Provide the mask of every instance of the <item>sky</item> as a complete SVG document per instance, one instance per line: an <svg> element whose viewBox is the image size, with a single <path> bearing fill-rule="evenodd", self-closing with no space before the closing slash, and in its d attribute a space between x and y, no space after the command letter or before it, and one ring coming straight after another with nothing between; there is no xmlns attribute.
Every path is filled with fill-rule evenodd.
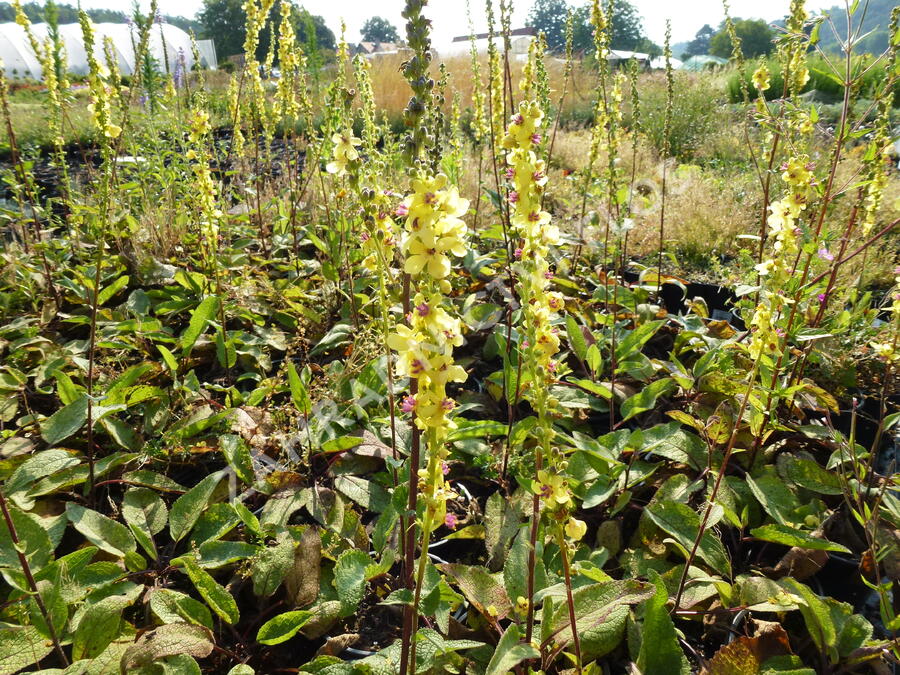
<svg viewBox="0 0 900 675"><path fill-rule="evenodd" d="M672 20L672 43L689 41L706 22L715 27L724 17L721 0L631 0L643 17L645 31L650 39L662 45L667 18ZM348 43L359 41L359 30L366 19L376 14L390 20L403 36L401 11L405 0L301 0L297 3L305 6L311 13L321 15L337 35L343 18L346 22ZM425 13L433 22L433 44L439 53L448 53L454 49L451 45L453 37L469 33L464 0L430 0ZM788 10L789 0L730 0L732 17L759 18L770 21L782 18ZM158 0L161 11L165 14L193 17L202 5L202 0ZM84 8L130 9L133 0L80 0ZM524 26L528 11L534 0L514 0L513 28ZM485 32L484 0L472 0L474 25L477 32ZM807 9L819 10L833 6L838 0L807 0ZM573 5L584 4L585 0L567 0ZM149 7L149 0L139 0L144 8Z"/></svg>

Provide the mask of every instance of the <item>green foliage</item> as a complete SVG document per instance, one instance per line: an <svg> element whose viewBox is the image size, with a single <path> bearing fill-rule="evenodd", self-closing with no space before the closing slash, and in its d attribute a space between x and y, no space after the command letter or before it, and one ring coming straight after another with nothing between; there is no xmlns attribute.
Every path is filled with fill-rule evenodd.
<svg viewBox="0 0 900 675"><path fill-rule="evenodd" d="M399 41L399 35L396 28L386 19L379 16L373 16L365 21L360 31L362 41L366 41L378 43L395 43Z"/></svg>
<svg viewBox="0 0 900 675"><path fill-rule="evenodd" d="M769 54L774 50L775 46L773 40L775 36L767 23L760 19L734 19L734 25L737 36L741 41L742 52L746 58L754 58ZM727 59L731 58L733 49L731 40L724 26L721 26L716 34L709 40L709 54Z"/></svg>
<svg viewBox="0 0 900 675"><path fill-rule="evenodd" d="M844 88L841 79L835 76L829 64L824 58L817 56L809 57L810 79L803 89L803 93L813 92L816 100L823 103L835 103L843 100ZM862 58L854 59L854 71L860 74L860 79L856 87L857 94L863 99L871 99L879 92L887 77L884 65L879 63L870 63ZM780 63L774 59L767 59L765 63L771 74L771 87L766 93L767 100L774 100L781 97L784 91L784 85ZM736 70L729 74L726 87L729 102L736 103L742 100L740 76ZM900 83L895 81L892 88L892 103L894 107L900 106ZM745 80L751 96L756 98L759 94L752 83L751 78L753 69L749 67Z"/></svg>
<svg viewBox="0 0 900 675"><path fill-rule="evenodd" d="M198 37L214 40L220 60L224 60L229 56L242 54L246 35L245 25L246 17L243 7L243 0L204 0L203 6L196 17L201 25ZM302 37L306 32L308 23L312 26L317 47L333 51L336 47L335 35L327 26L321 16L313 15L304 9L294 5L291 15L291 19L295 32ZM264 62L272 41L273 25L277 27L280 21L280 3L274 3L268 17L267 25L261 32L255 56L259 62ZM277 43L275 47L277 54Z"/></svg>

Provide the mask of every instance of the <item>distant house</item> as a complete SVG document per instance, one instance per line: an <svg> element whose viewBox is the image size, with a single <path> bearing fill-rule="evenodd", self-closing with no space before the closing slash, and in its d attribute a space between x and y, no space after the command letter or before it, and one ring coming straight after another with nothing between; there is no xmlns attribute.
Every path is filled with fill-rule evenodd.
<svg viewBox="0 0 900 675"><path fill-rule="evenodd" d="M666 60L664 56L660 56L653 59L650 64L651 69L666 69ZM670 61L672 68L676 70L682 68L684 62L676 57L671 57Z"/></svg>
<svg viewBox="0 0 900 675"><path fill-rule="evenodd" d="M386 55L400 53L401 47L395 43L387 42L380 42L364 41L357 44L352 50L353 55L361 54L364 58L375 58Z"/></svg>
<svg viewBox="0 0 900 675"><path fill-rule="evenodd" d="M681 69L694 72L712 69L726 65L728 61L722 58L710 55L696 55L691 57L681 65Z"/></svg>
<svg viewBox="0 0 900 675"><path fill-rule="evenodd" d="M515 29L510 31L510 52L516 60L526 60L531 43L537 38L537 32L535 28L530 27ZM490 37L488 33L481 33L473 36L467 35L458 36L453 38L453 43L468 43L474 37L476 49L479 53L486 53L490 42ZM498 48L502 50L503 46L502 36L495 34L494 38Z"/></svg>
<svg viewBox="0 0 900 675"><path fill-rule="evenodd" d="M607 60L614 66L623 65L632 59L636 60L641 67L646 68L650 68L651 59L650 55L646 53L635 52L624 50L610 50L607 56Z"/></svg>

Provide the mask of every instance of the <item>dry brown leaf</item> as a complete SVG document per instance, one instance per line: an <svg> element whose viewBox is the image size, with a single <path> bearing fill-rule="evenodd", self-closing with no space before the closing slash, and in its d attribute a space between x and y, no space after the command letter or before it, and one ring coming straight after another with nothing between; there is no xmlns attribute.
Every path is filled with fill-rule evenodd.
<svg viewBox="0 0 900 675"><path fill-rule="evenodd" d="M304 529L294 553L294 562L292 568L285 577L285 585L288 597L297 608L303 608L314 602L318 595L320 582L321 550L321 538L318 530L311 526Z"/></svg>
<svg viewBox="0 0 900 675"><path fill-rule="evenodd" d="M762 664L772 657L792 654L787 634L780 625L768 622L758 622L759 628L755 637L739 637L731 643L722 647L713 657L702 671L700 675L757 675Z"/></svg>

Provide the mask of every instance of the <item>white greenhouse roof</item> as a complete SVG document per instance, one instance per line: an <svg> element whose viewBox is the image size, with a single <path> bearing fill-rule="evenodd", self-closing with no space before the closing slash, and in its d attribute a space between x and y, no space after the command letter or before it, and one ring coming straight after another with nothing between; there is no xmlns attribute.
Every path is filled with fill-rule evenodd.
<svg viewBox="0 0 900 675"><path fill-rule="evenodd" d="M41 80L42 69L32 49L25 30L16 23L1 23L0 28L0 56L7 78ZM100 63L105 63L104 44L107 37L112 41L115 59L122 74L129 75L135 71L135 48L138 38L137 29L126 24L106 23L95 23L94 28L95 36L95 53ZM186 32L173 25L164 23L153 25L149 46L150 54L162 68L168 59L169 70L174 70L179 59L183 58L185 66L189 69L193 66L193 60L190 37ZM81 27L76 23L59 25L60 34L65 45L70 72L74 74L86 74L88 70L87 56L84 46ZM48 35L48 24L39 23L32 26L34 35L42 44ZM214 47L210 46L204 51L210 51L214 60Z"/></svg>

